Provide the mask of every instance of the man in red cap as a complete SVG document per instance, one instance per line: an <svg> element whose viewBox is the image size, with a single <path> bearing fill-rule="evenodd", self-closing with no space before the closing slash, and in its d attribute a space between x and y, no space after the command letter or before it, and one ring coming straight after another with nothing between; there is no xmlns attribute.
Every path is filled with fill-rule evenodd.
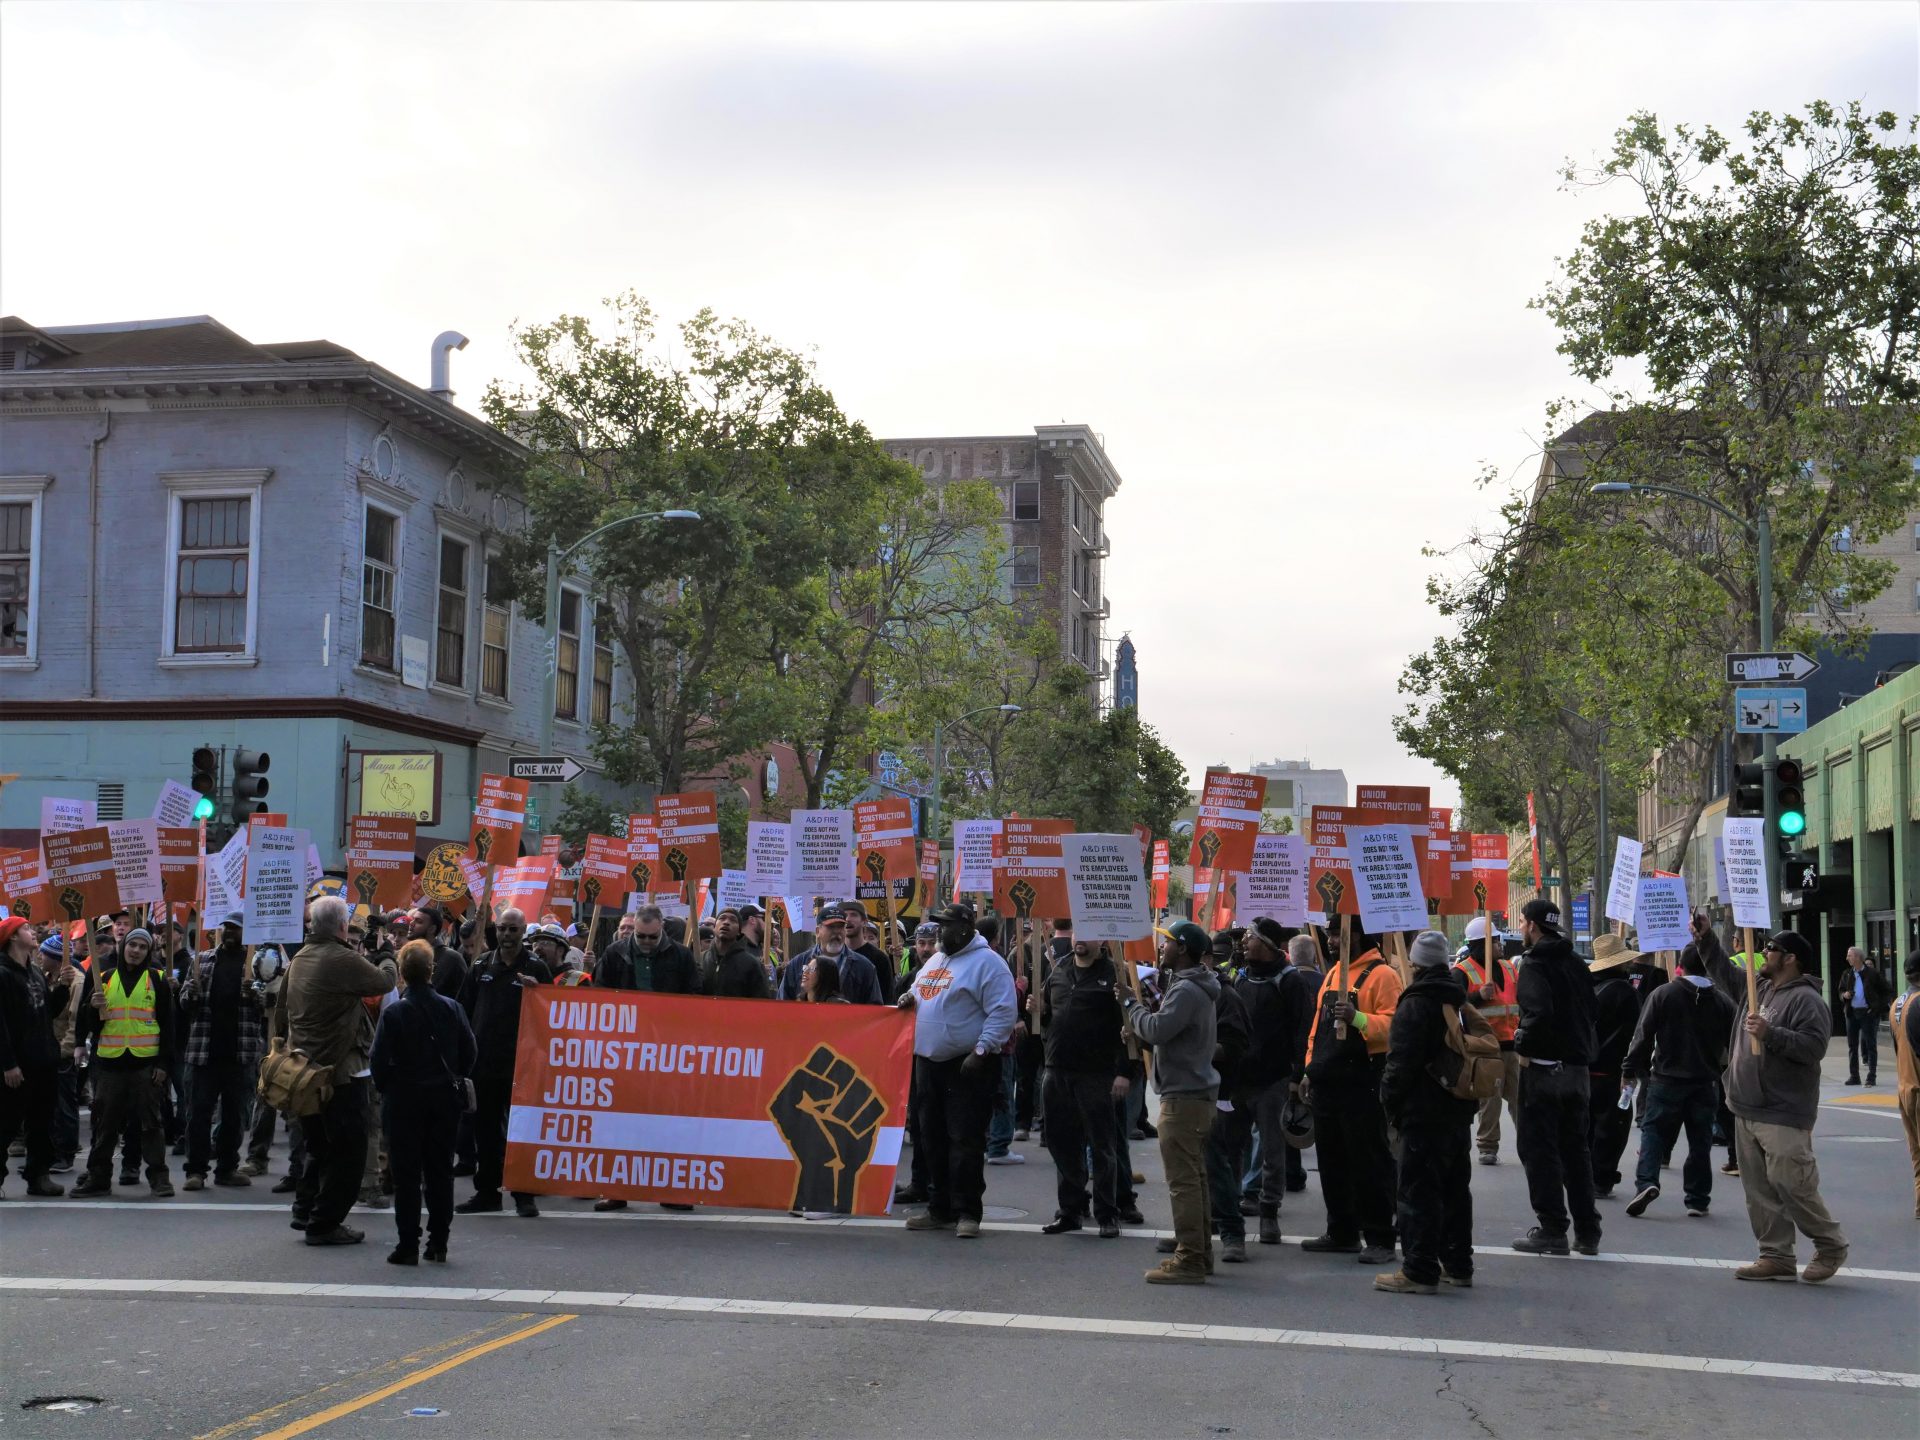
<svg viewBox="0 0 1920 1440"><path fill-rule="evenodd" d="M52 1124L56 1098L59 1051L50 1014L64 1007L69 994L64 987L50 996L43 976L34 964L37 936L24 919L13 915L0 921L0 1137L22 1132L27 1153L22 1168L29 1196L61 1196L65 1189L47 1178L53 1161ZM5 1182L7 1159L0 1146L0 1185Z"/></svg>

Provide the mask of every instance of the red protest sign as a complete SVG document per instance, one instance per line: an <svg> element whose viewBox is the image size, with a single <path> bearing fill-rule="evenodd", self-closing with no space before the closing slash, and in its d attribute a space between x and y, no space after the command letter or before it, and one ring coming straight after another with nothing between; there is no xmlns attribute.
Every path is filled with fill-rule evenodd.
<svg viewBox="0 0 1920 1440"><path fill-rule="evenodd" d="M51 919L54 913L53 895L47 884L43 857L37 848L0 850L0 895L4 897L11 913L36 924Z"/></svg>
<svg viewBox="0 0 1920 1440"><path fill-rule="evenodd" d="M1412 835L1416 864L1424 884L1431 824L1430 788L1425 786L1357 786L1355 808L1361 813L1360 823L1370 826L1391 825L1408 827Z"/></svg>
<svg viewBox="0 0 1920 1440"><path fill-rule="evenodd" d="M631 891L646 895L661 887L656 883L661 873L659 835L656 819L653 815L631 814L628 823L627 856Z"/></svg>
<svg viewBox="0 0 1920 1440"><path fill-rule="evenodd" d="M1008 818L994 840L994 906L997 911L1027 918L1034 916L1060 917L1071 913L1060 837L1073 831L1072 821L1053 819Z"/></svg>
<svg viewBox="0 0 1920 1440"><path fill-rule="evenodd" d="M871 882L914 877L917 872L917 849L911 802L903 797L890 797L877 800L857 802L854 807L856 877Z"/></svg>
<svg viewBox="0 0 1920 1440"><path fill-rule="evenodd" d="M1509 856L1508 837L1503 834L1486 835L1476 834L1471 837L1472 857L1472 893L1476 908L1493 913L1505 913L1509 904Z"/></svg>
<svg viewBox="0 0 1920 1440"><path fill-rule="evenodd" d="M200 830L197 826L178 827L162 826L157 830L162 882L169 902L198 906L201 880Z"/></svg>
<svg viewBox="0 0 1920 1440"><path fill-rule="evenodd" d="M469 850L482 865L509 865L517 857L525 823L530 786L529 782L486 773L481 780L478 800L474 808Z"/></svg>
<svg viewBox="0 0 1920 1440"><path fill-rule="evenodd" d="M538 917L545 906L554 871L553 857L531 856L519 859L512 865L496 870L493 889L493 902L497 913L509 908L517 909L530 920Z"/></svg>
<svg viewBox="0 0 1920 1440"><path fill-rule="evenodd" d="M1477 909L1473 894L1471 833L1451 829L1448 833L1449 858L1451 878L1450 888L1442 893L1442 915L1473 915Z"/></svg>
<svg viewBox="0 0 1920 1440"><path fill-rule="evenodd" d="M409 817L377 815L358 815L351 818L346 861L346 890L349 898L370 909L390 910L406 906L411 898L417 821Z"/></svg>
<svg viewBox="0 0 1920 1440"><path fill-rule="evenodd" d="M582 859L576 899L581 906L618 906L632 887L628 861L628 842L622 839L589 833Z"/></svg>
<svg viewBox="0 0 1920 1440"><path fill-rule="evenodd" d="M937 840L921 840L919 847L919 875L923 910L930 912L934 907L938 896L941 853Z"/></svg>
<svg viewBox="0 0 1920 1440"><path fill-rule="evenodd" d="M46 864L46 881L57 909L71 921L107 914L118 908L118 886L108 831L103 825L42 836L41 842Z"/></svg>
<svg viewBox="0 0 1920 1440"><path fill-rule="evenodd" d="M1308 876L1309 908L1317 903L1325 915L1359 915L1359 907L1347 851L1347 826L1360 824L1357 808L1313 806L1310 813L1308 837Z"/></svg>
<svg viewBox="0 0 1920 1440"><path fill-rule="evenodd" d="M1232 872L1217 868L1194 867L1194 911L1197 920L1216 929L1230 927L1233 922L1237 889ZM1221 893L1216 897L1214 892L1217 884Z"/></svg>
<svg viewBox="0 0 1920 1440"><path fill-rule="evenodd" d="M709 790L658 796L655 813L659 834L660 861L666 875L655 877L654 890L683 888L689 880L718 879L722 866L715 793ZM663 877L672 883L664 886L658 883Z"/></svg>
<svg viewBox="0 0 1920 1440"><path fill-rule="evenodd" d="M1429 832L1425 865L1422 870L1422 886L1427 897L1444 907L1449 900L1453 882L1452 871L1452 852L1451 808L1430 808L1428 823Z"/></svg>
<svg viewBox="0 0 1920 1440"><path fill-rule="evenodd" d="M1152 843L1152 865L1150 877L1150 904L1157 909L1165 909L1169 903L1171 865L1170 856L1170 843L1165 840L1157 840Z"/></svg>
<svg viewBox="0 0 1920 1440"><path fill-rule="evenodd" d="M1190 859L1197 866L1243 872L1251 869L1255 838L1260 830L1266 784L1264 777L1211 768L1206 773L1197 815Z"/></svg>

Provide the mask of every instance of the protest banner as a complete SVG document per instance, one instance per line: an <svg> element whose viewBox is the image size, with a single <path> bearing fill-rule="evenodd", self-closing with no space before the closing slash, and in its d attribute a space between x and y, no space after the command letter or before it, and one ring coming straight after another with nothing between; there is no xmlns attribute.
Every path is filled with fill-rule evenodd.
<svg viewBox="0 0 1920 1440"><path fill-rule="evenodd" d="M241 900L249 838L248 831L244 827L234 832L220 852L208 858L204 866L204 882L206 890L206 918L210 924L221 923L227 915L242 911Z"/></svg>
<svg viewBox="0 0 1920 1440"><path fill-rule="evenodd" d="M1060 838L1069 911L1074 922L1074 940L1120 942L1150 935L1152 928L1147 881L1142 863L1139 838L1134 834L1091 834L1069 833Z"/></svg>
<svg viewBox="0 0 1920 1440"><path fill-rule="evenodd" d="M941 852L938 840L922 840L919 845L919 870L918 879L922 913L930 914L937 907L940 886Z"/></svg>
<svg viewBox="0 0 1920 1440"><path fill-rule="evenodd" d="M640 894L642 904L653 892L663 889L657 821L653 815L634 814L629 816L627 843L629 876L631 883L630 894Z"/></svg>
<svg viewBox="0 0 1920 1440"><path fill-rule="evenodd" d="M1749 1014L1758 1014L1757 973L1761 958L1754 948L1752 929L1760 929L1763 935L1771 931L1772 919L1765 851L1765 819L1741 817L1725 819L1722 831L1728 887L1727 899L1736 925L1741 927ZM1760 1038L1750 1037L1752 1054L1761 1054Z"/></svg>
<svg viewBox="0 0 1920 1440"><path fill-rule="evenodd" d="M51 920L55 914L54 894L47 883L44 859L40 848L0 850L0 891L11 913L36 924Z"/></svg>
<svg viewBox="0 0 1920 1440"><path fill-rule="evenodd" d="M1356 810L1351 807L1313 806L1310 812L1307 840L1308 884L1311 901L1316 901L1330 921L1337 915L1357 916L1359 911L1348 854L1347 832L1349 825L1358 823Z"/></svg>
<svg viewBox="0 0 1920 1440"><path fill-rule="evenodd" d="M1002 823L995 819L967 819L953 822L955 865L953 896L956 901L965 895L991 895L994 891L996 841Z"/></svg>
<svg viewBox="0 0 1920 1440"><path fill-rule="evenodd" d="M200 849L201 832L198 825L181 827L160 825L156 832L163 890L169 903L199 906L202 860Z"/></svg>
<svg viewBox="0 0 1920 1440"><path fill-rule="evenodd" d="M461 861L468 859L464 848L450 842L435 846L428 854L419 877L419 886L423 897L445 907L463 903L470 898Z"/></svg>
<svg viewBox="0 0 1920 1440"><path fill-rule="evenodd" d="M749 823L745 864L745 881L750 894L757 898L784 895L789 887L791 838L790 826L784 822L754 821Z"/></svg>
<svg viewBox="0 0 1920 1440"><path fill-rule="evenodd" d="M1196 923L1203 923L1210 929L1230 928L1235 922L1237 877L1223 869L1195 866L1193 870L1193 887L1192 908Z"/></svg>
<svg viewBox="0 0 1920 1440"><path fill-rule="evenodd" d="M530 782L485 773L481 779L478 799L474 809L469 846L470 853L484 866L512 864L517 856L524 830Z"/></svg>
<svg viewBox="0 0 1920 1440"><path fill-rule="evenodd" d="M886 797L880 799L856 802L854 808L856 871L862 879L895 879L916 877L918 868L917 841L911 801L903 797Z"/></svg>
<svg viewBox="0 0 1920 1440"><path fill-rule="evenodd" d="M1683 950L1692 940L1689 923L1691 917L1685 880L1678 876L1644 876L1639 878L1635 918L1636 943L1641 950L1651 953Z"/></svg>
<svg viewBox="0 0 1920 1440"><path fill-rule="evenodd" d="M493 887L493 902L496 916L509 908L517 909L531 921L544 911L555 872L555 858L547 856L521 857L511 865L500 867L495 873Z"/></svg>
<svg viewBox="0 0 1920 1440"><path fill-rule="evenodd" d="M1239 918L1244 924L1259 918L1268 918L1285 927L1304 928L1308 923L1307 886L1307 849L1305 836L1261 833L1256 839L1253 862L1241 891Z"/></svg>
<svg viewBox="0 0 1920 1440"><path fill-rule="evenodd" d="M1422 885L1434 913L1445 913L1443 907L1450 896L1453 884L1452 813L1451 808L1430 808L1426 863L1422 872Z"/></svg>
<svg viewBox="0 0 1920 1440"><path fill-rule="evenodd" d="M618 908L633 885L629 869L629 841L622 838L589 833L580 863L580 873L574 896L579 919L592 924L602 908ZM558 857L538 856L557 865Z"/></svg>
<svg viewBox="0 0 1920 1440"><path fill-rule="evenodd" d="M1484 835L1476 834L1471 837L1472 871L1472 892L1478 908L1489 915L1507 912L1510 902L1508 837L1503 834Z"/></svg>
<svg viewBox="0 0 1920 1440"><path fill-rule="evenodd" d="M1418 865L1423 873L1427 863L1428 844L1431 837L1431 791L1427 786L1357 786L1355 793L1355 808L1360 812L1359 823L1371 828L1388 825L1402 826L1408 829Z"/></svg>
<svg viewBox="0 0 1920 1440"><path fill-rule="evenodd" d="M40 834L45 835L68 832L97 826L97 801L50 797L42 797L40 811Z"/></svg>
<svg viewBox="0 0 1920 1440"><path fill-rule="evenodd" d="M358 814L350 818L349 843L346 852L346 897L371 910L391 910L406 907L412 892L417 822L410 818Z"/></svg>
<svg viewBox="0 0 1920 1440"><path fill-rule="evenodd" d="M1373 934L1422 929L1426 924L1428 911L1420 880L1420 863L1413 836L1403 824L1348 827L1347 845L1363 930Z"/></svg>
<svg viewBox="0 0 1920 1440"><path fill-rule="evenodd" d="M1605 918L1625 924L1634 921L1636 896L1642 857L1642 844L1637 840L1618 835L1604 910Z"/></svg>
<svg viewBox="0 0 1920 1440"><path fill-rule="evenodd" d="M194 824L197 806L204 797L198 792L172 779L166 779L150 816L160 825L170 827L185 827Z"/></svg>
<svg viewBox="0 0 1920 1440"><path fill-rule="evenodd" d="M94 826L44 835L41 844L45 857L47 883L59 912L69 920L92 919L118 909L118 891L107 828Z"/></svg>
<svg viewBox="0 0 1920 1440"><path fill-rule="evenodd" d="M122 907L155 906L165 903L162 881L157 823L151 819L107 823L109 846L113 859L119 902Z"/></svg>
<svg viewBox="0 0 1920 1440"><path fill-rule="evenodd" d="M1251 865L1254 841L1262 821L1266 778L1219 769L1210 769L1205 773L1190 857L1195 865L1244 873Z"/></svg>
<svg viewBox="0 0 1920 1440"><path fill-rule="evenodd" d="M245 853L245 891L243 899L243 938L250 946L269 942L298 943L304 938L304 913L307 888L306 853L310 840L306 829L250 826Z"/></svg>
<svg viewBox="0 0 1920 1440"><path fill-rule="evenodd" d="M855 880L853 858L853 812L841 809L797 810L791 814L791 891L803 895L846 896L852 892Z"/></svg>
<svg viewBox="0 0 1920 1440"><path fill-rule="evenodd" d="M775 1002L741 1001L719 1006L691 996L524 987L504 1169L506 1185L515 1191L781 1211L871 1215L888 1214L904 1130L914 1021L891 1007L823 1006L800 1027Z"/></svg>
<svg viewBox="0 0 1920 1440"><path fill-rule="evenodd" d="M1073 829L1068 820L1033 818L1010 818L1004 821L995 845L994 908L1002 914L1013 913L1025 920L1034 916L1057 917L1069 911L1061 839Z"/></svg>
<svg viewBox="0 0 1920 1440"><path fill-rule="evenodd" d="M288 816L282 813L264 812L256 812L248 817L248 830L261 827L286 828L288 824Z"/></svg>
<svg viewBox="0 0 1920 1440"><path fill-rule="evenodd" d="M661 864L672 887L686 890L689 901L693 898L692 887L697 880L717 878L722 867L716 797L713 791L697 791L657 797L654 814L659 830Z"/></svg>
<svg viewBox="0 0 1920 1440"><path fill-rule="evenodd" d="M723 909L731 909L737 913L742 905L757 902L757 898L748 887L746 870L723 869L718 882L716 901L716 914Z"/></svg>
<svg viewBox="0 0 1920 1440"><path fill-rule="evenodd" d="M1150 902L1156 910L1165 910L1170 902L1170 883L1171 875L1170 842L1166 840L1154 840L1152 844Z"/></svg>
<svg viewBox="0 0 1920 1440"><path fill-rule="evenodd" d="M1470 832L1454 830L1449 833L1448 844L1451 854L1452 889L1443 905L1442 914L1468 917L1478 912L1479 904L1474 892L1472 837Z"/></svg>

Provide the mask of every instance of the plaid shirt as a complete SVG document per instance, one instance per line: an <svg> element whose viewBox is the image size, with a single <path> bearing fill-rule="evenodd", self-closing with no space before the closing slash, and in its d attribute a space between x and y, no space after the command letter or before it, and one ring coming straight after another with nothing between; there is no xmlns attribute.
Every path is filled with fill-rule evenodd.
<svg viewBox="0 0 1920 1440"><path fill-rule="evenodd" d="M185 1053L188 1065L205 1065L213 1062L213 1012L210 999L216 951L207 951L195 957L182 994L182 1004L191 1017ZM242 974L235 1058L243 1065L252 1066L259 1062L266 1050L266 1020L261 1000L249 974Z"/></svg>

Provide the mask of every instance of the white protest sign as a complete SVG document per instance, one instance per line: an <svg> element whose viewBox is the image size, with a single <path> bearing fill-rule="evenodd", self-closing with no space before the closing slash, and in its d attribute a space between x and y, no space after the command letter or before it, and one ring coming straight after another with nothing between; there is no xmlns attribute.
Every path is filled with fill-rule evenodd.
<svg viewBox="0 0 1920 1440"><path fill-rule="evenodd" d="M791 842L790 826L783 822L754 821L749 823L745 867L745 882L750 895L755 898L783 895L788 888Z"/></svg>
<svg viewBox="0 0 1920 1440"><path fill-rule="evenodd" d="M1294 834L1286 835L1262 833L1256 837L1252 867L1241 887L1239 912L1235 919L1249 922L1258 918L1269 918L1286 927L1303 928L1308 924L1306 877L1307 871L1305 836Z"/></svg>
<svg viewBox="0 0 1920 1440"><path fill-rule="evenodd" d="M194 824L195 809L203 797L200 793L172 779L163 781L162 789L153 809L152 818L161 825L172 827L186 827Z"/></svg>
<svg viewBox="0 0 1920 1440"><path fill-rule="evenodd" d="M44 834L63 833L97 826L97 802L44 796L41 801L40 831Z"/></svg>
<svg viewBox="0 0 1920 1440"><path fill-rule="evenodd" d="M303 939L307 857L310 840L308 830L252 825L246 850L243 913L243 937L249 945L271 942L295 943Z"/></svg>
<svg viewBox="0 0 1920 1440"><path fill-rule="evenodd" d="M809 893L845 896L854 893L854 818L851 810L828 809L793 811L790 824L790 887Z"/></svg>
<svg viewBox="0 0 1920 1440"><path fill-rule="evenodd" d="M1348 826L1347 847L1363 929L1372 934L1403 930L1421 930L1428 926L1428 914L1411 827L1393 825L1385 826Z"/></svg>
<svg viewBox="0 0 1920 1440"><path fill-rule="evenodd" d="M1765 848L1765 820L1757 818L1730 818L1724 821L1723 832L1728 893L1724 898L1731 907L1735 925L1742 928L1770 929L1771 921Z"/></svg>
<svg viewBox="0 0 1920 1440"><path fill-rule="evenodd" d="M1637 909L1634 922L1638 948L1648 952L1683 950L1692 939L1689 928L1690 912L1684 877L1646 876L1639 881Z"/></svg>
<svg viewBox="0 0 1920 1440"><path fill-rule="evenodd" d="M993 854L994 840L1001 830L1001 822L996 819L972 819L954 821L955 873L955 895L975 894L990 895L993 891Z"/></svg>
<svg viewBox="0 0 1920 1440"><path fill-rule="evenodd" d="M236 830L222 850L205 865L206 911L209 925L219 924L230 913L240 910L248 837L247 829Z"/></svg>
<svg viewBox="0 0 1920 1440"><path fill-rule="evenodd" d="M1149 893L1139 838L1131 832L1123 834L1069 834L1061 837L1067 891L1076 940L1117 942L1143 938L1152 933Z"/></svg>
<svg viewBox="0 0 1920 1440"><path fill-rule="evenodd" d="M1633 923L1643 846L1638 840L1619 835L1616 839L1616 850L1604 910L1605 919Z"/></svg>
<svg viewBox="0 0 1920 1440"><path fill-rule="evenodd" d="M716 915L719 909L732 909L736 911L744 904L757 903L757 894L749 888L747 872L743 870L723 869L717 887Z"/></svg>
<svg viewBox="0 0 1920 1440"><path fill-rule="evenodd" d="M307 882L309 886L317 882L325 877L325 871L316 846L309 843L306 860Z"/></svg>
<svg viewBox="0 0 1920 1440"><path fill-rule="evenodd" d="M1729 894L1726 864L1725 842L1723 836L1716 836L1714 840L1714 849L1717 884L1717 896L1724 904Z"/></svg>
<svg viewBox="0 0 1920 1440"><path fill-rule="evenodd" d="M121 906L164 904L159 852L158 824L154 819L120 822L109 822L107 829Z"/></svg>

